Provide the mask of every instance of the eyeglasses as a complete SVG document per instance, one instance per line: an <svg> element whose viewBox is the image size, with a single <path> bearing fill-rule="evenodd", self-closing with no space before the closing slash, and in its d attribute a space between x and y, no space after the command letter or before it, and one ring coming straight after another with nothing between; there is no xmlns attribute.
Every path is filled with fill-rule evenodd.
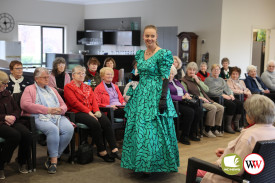
<svg viewBox="0 0 275 183"><path fill-rule="evenodd" d="M4 83L6 82L2 82L3 85L9 85L7 84L11 81L7 81L9 82Z"/></svg>
<svg viewBox="0 0 275 183"><path fill-rule="evenodd" d="M80 72L75 73L74 71L74 74L82 76L86 76L86 74L81 72Z"/></svg>
<svg viewBox="0 0 275 183"><path fill-rule="evenodd" d="M23 70L23 68L13 68L16 70Z"/></svg>
<svg viewBox="0 0 275 183"><path fill-rule="evenodd" d="M63 63L61 63L56 66L65 66L65 64Z"/></svg>
<svg viewBox="0 0 275 183"><path fill-rule="evenodd" d="M271 68L275 68L275 66L268 66Z"/></svg>
<svg viewBox="0 0 275 183"><path fill-rule="evenodd" d="M45 80L49 79L49 76L46 76L42 77L38 77L41 78Z"/></svg>

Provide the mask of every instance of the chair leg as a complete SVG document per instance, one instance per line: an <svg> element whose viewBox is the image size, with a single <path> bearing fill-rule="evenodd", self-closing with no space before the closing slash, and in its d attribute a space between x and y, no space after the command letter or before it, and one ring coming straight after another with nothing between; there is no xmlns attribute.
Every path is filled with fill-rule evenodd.
<svg viewBox="0 0 275 183"><path fill-rule="evenodd" d="M71 154L69 160L70 163L73 164L74 164L75 156L75 133L73 133L72 139L70 143L71 150Z"/></svg>
<svg viewBox="0 0 275 183"><path fill-rule="evenodd" d="M186 178L186 183L195 183L197 172L197 168L193 167L195 166L191 166L192 164L190 161L192 160L188 160L188 164Z"/></svg>
<svg viewBox="0 0 275 183"><path fill-rule="evenodd" d="M33 137L32 146L32 164L33 172L36 172L36 145L37 137Z"/></svg>

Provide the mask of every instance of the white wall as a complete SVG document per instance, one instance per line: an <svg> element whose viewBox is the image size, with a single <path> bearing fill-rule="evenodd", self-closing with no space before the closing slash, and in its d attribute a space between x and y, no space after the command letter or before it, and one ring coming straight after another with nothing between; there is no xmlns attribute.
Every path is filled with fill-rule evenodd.
<svg viewBox="0 0 275 183"><path fill-rule="evenodd" d="M219 58L221 25L222 4L222 0L149 0L151 1L108 4L100 5L93 5L85 6L85 19L110 18L135 17L141 17L141 29L143 29L145 25L152 24L159 26L178 26L178 32L195 32L199 36L198 41L197 59L200 63L201 58L201 54L207 51L210 53L210 64L217 63ZM201 46L201 39L206 39L205 44Z"/></svg>
<svg viewBox="0 0 275 183"><path fill-rule="evenodd" d="M220 55L220 59L227 56L230 60L230 65L235 66L235 65L241 67L243 73L246 72L246 67L252 63L252 46L253 42L252 29L255 28L263 28L267 29L271 28L275 28L275 19L274 21L275 13L274 9L275 5L275 0L223 0L222 11L222 21L221 34Z"/></svg>
<svg viewBox="0 0 275 183"><path fill-rule="evenodd" d="M8 33L4 33L0 32L0 40L14 41L18 41L18 23L29 23L45 25L53 25L66 26L66 34L67 40L65 53L73 52L77 54L79 49L83 49L83 46L76 45L76 30L84 30L84 6L80 5L74 5L70 4L58 3L47 2L36 0L0 0L0 14L5 12L11 14L15 20L16 24L12 32Z"/></svg>

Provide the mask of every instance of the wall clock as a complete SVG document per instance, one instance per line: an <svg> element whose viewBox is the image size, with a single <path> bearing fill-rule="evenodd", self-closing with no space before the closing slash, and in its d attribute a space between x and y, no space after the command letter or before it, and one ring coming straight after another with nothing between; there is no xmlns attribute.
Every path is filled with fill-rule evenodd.
<svg viewBox="0 0 275 183"><path fill-rule="evenodd" d="M192 32L182 32L178 35L179 41L179 59L180 57L182 61L187 63L192 61L196 62L197 48L197 41L198 35Z"/></svg>
<svg viewBox="0 0 275 183"><path fill-rule="evenodd" d="M15 23L14 19L13 18L10 14L6 13L1 13L0 16L0 31L4 33L6 33L10 32L14 29Z"/></svg>

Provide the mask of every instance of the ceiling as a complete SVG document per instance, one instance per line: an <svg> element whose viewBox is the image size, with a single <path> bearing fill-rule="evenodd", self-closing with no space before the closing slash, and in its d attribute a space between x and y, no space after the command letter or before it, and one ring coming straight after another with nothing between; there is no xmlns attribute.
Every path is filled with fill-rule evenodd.
<svg viewBox="0 0 275 183"><path fill-rule="evenodd" d="M117 3L128 2L145 1L149 1L147 0L42 0L40 1L56 2L64 3L75 4L85 5L98 4L106 4Z"/></svg>

